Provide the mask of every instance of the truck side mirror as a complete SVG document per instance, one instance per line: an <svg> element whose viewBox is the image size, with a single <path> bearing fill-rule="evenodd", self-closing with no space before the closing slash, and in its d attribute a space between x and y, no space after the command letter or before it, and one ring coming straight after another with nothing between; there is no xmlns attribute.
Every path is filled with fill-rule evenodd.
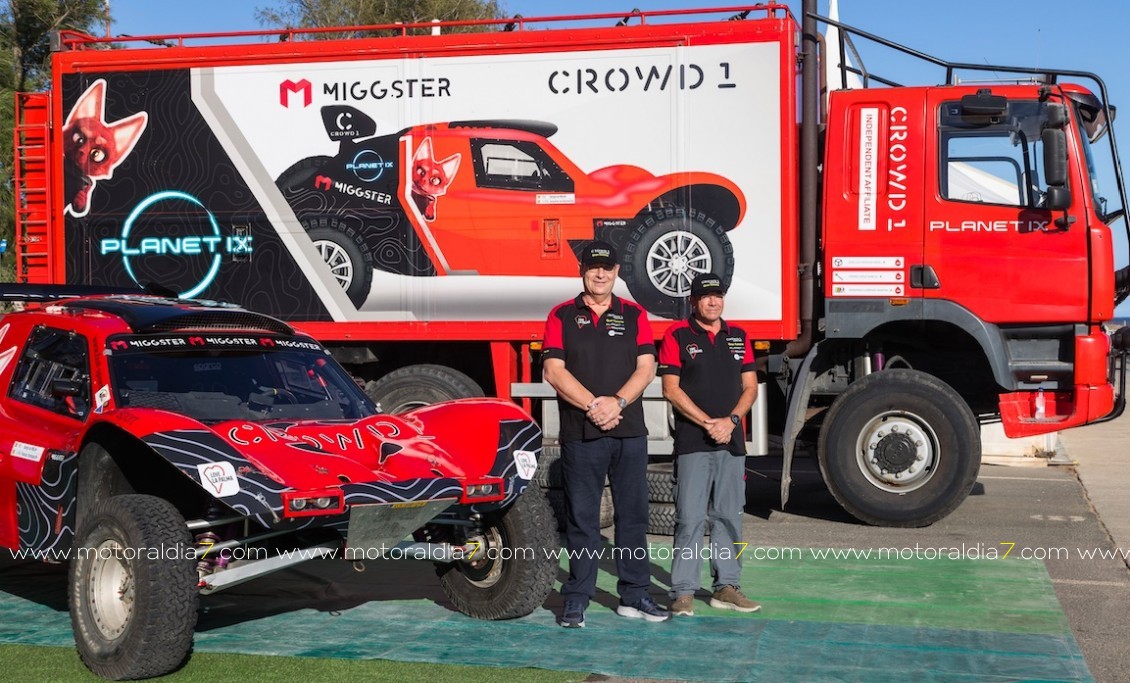
<svg viewBox="0 0 1130 683"><path fill-rule="evenodd" d="M1049 187L1066 187L1068 178L1067 169L1067 157L1066 134L1062 128L1045 128L1040 135L1043 146L1043 160L1045 180Z"/></svg>
<svg viewBox="0 0 1130 683"><path fill-rule="evenodd" d="M1072 196L1071 192L1068 188L1061 186L1049 186L1045 195L1045 208L1053 210L1064 210L1071 206Z"/></svg>

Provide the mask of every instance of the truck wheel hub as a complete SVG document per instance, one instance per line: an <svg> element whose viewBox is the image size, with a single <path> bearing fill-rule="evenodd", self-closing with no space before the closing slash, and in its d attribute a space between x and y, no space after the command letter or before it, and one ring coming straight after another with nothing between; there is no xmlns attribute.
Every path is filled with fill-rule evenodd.
<svg viewBox="0 0 1130 683"><path fill-rule="evenodd" d="M880 489L894 493L907 493L924 485L934 474L938 453L937 438L929 424L919 416L902 411L886 411L868 421L860 433L857 445L858 464L861 472L870 483Z"/></svg>

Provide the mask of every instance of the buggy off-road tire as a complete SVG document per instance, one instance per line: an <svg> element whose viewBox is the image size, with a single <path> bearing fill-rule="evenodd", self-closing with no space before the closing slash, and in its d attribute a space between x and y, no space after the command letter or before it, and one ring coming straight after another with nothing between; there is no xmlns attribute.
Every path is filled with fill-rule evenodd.
<svg viewBox="0 0 1130 683"><path fill-rule="evenodd" d="M354 306L360 308L368 297L371 289L374 263L360 231L333 217L306 218L302 222L319 255L326 264L338 285L343 289Z"/></svg>
<svg viewBox="0 0 1130 683"><path fill-rule="evenodd" d="M620 274L636 302L655 315L677 319L685 318L689 312L690 285L696 276L703 273L713 273L722 279L724 287L728 288L734 273L733 249L724 226L698 210L671 206L644 216L629 236L625 245Z"/></svg>
<svg viewBox="0 0 1130 683"><path fill-rule="evenodd" d="M472 534L467 540L479 543L474 555L456 562L436 565L443 591L460 612L479 619L500 620L526 616L542 605L552 590L558 567L555 551L559 546L558 536L554 529L552 512L540 488L532 485L507 508L482 515L481 534Z"/></svg>
<svg viewBox="0 0 1130 683"><path fill-rule="evenodd" d="M566 508L565 495L563 489L557 488L548 488L544 491L553 511L556 521L558 531L564 531L566 522ZM600 528L604 529L613 526L615 519L615 510L610 487L606 485L603 489L600 504Z"/></svg>
<svg viewBox="0 0 1130 683"><path fill-rule="evenodd" d="M483 389L472 379L464 373L445 366L430 364L418 364L404 367L389 373L380 379L366 385L365 391L372 400L380 405L384 412L394 414L448 400L485 396Z"/></svg>
<svg viewBox="0 0 1130 683"><path fill-rule="evenodd" d="M968 405L948 384L931 375L907 368L880 371L855 382L833 402L824 421L818 445L818 459L823 480L834 497L852 516L872 525L894 527L923 527L941 519L960 506L975 484L980 465L981 449L979 424Z"/></svg>
<svg viewBox="0 0 1130 683"><path fill-rule="evenodd" d="M192 539L183 518L170 502L152 496L123 494L100 501L91 507L77 532L75 557L71 562L68 588L71 620L78 651L83 662L95 675L114 680L138 679L164 675L183 665L191 651L199 601L195 564L191 555ZM149 554L155 549L161 549L160 558Z"/></svg>

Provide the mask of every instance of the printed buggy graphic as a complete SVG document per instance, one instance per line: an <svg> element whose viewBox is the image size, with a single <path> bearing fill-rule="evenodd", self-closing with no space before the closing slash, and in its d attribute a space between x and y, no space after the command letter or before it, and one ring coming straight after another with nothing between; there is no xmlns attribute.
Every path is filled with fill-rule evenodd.
<svg viewBox="0 0 1130 683"><path fill-rule="evenodd" d="M717 272L729 286L736 265L727 232L742 221L746 199L736 184L716 174L685 171L657 177L636 166L616 165L585 173L548 140L558 129L553 123L523 120L474 120L411 126L394 134L378 135L375 121L348 105L323 107L322 118L329 138L340 143L337 155L303 158L278 176L276 183L334 275L355 305L362 306L370 292L373 268L406 276L488 275L576 277L578 251L593 238L609 241L621 251L621 276L633 297L653 314L668 317L683 316L691 281L698 273Z"/></svg>
<svg viewBox="0 0 1130 683"><path fill-rule="evenodd" d="M69 558L71 618L80 655L92 671L110 679L139 678L164 674L180 665L190 651L200 597L312 558L379 559L396 547L434 561L441 585L457 610L482 619L504 619L528 615L548 597L557 568L550 555L514 552L557 545L551 511L538 486L530 486L541 450L541 432L531 418L513 403L483 398L439 403L396 415L383 414L321 345L277 320L230 305L138 295L78 296L17 287L22 293L7 300L52 302L0 317L0 381L11 388L0 397L0 484L13 492L0 500L0 545L46 559ZM157 555L137 549L162 548Z"/></svg>

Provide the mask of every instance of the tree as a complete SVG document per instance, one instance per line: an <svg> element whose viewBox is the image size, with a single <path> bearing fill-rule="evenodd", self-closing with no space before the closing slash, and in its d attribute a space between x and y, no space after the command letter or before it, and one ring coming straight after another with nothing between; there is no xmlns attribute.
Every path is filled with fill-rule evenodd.
<svg viewBox="0 0 1130 683"><path fill-rule="evenodd" d="M50 33L55 30L68 29L91 32L105 20L106 0L6 0L0 3L0 238L7 239L10 247L14 247L13 165L14 93L44 89L50 80ZM14 258L10 253L5 255L0 272L0 280L12 281Z"/></svg>
<svg viewBox="0 0 1130 683"><path fill-rule="evenodd" d="M282 0L274 8L257 8L257 18L263 26L283 28L325 28L339 26L363 26L401 23L412 24L427 23L437 19L443 21L460 21L501 18L504 11L497 0ZM310 34L305 36L315 39L359 37L370 33L354 31ZM460 32L485 29L470 26L454 28L448 32ZM415 32L424 33L430 29L422 28Z"/></svg>

